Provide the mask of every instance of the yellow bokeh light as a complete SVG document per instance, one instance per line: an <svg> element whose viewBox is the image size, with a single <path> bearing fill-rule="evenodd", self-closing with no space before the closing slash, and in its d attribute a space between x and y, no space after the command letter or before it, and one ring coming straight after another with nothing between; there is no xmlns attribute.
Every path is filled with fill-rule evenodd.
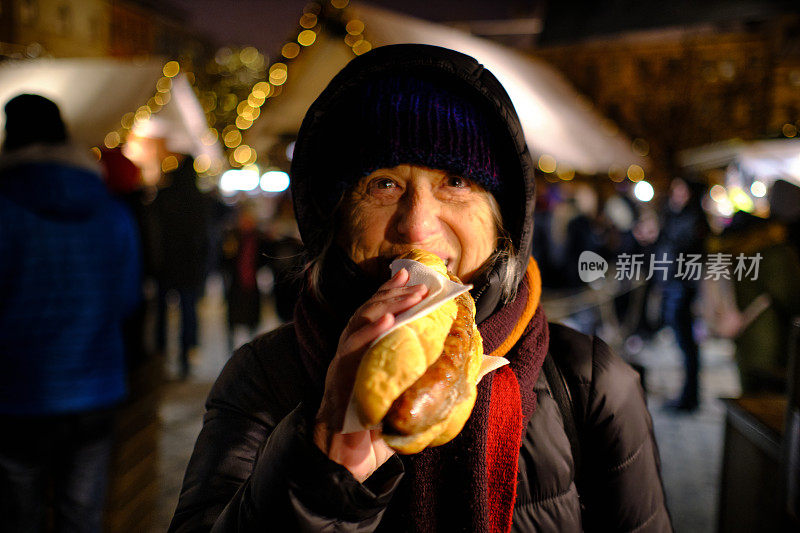
<svg viewBox="0 0 800 533"><path fill-rule="evenodd" d="M173 60L166 63L163 68L163 75L169 78L175 77L179 73L180 69L179 63Z"/></svg>
<svg viewBox="0 0 800 533"><path fill-rule="evenodd" d="M312 30L304 30L299 34L297 39L298 43L304 46L310 46L315 42L317 34Z"/></svg>
<svg viewBox="0 0 800 533"><path fill-rule="evenodd" d="M170 100L171 96L169 92L165 92L167 93L159 93L154 96L154 99L158 105L163 106L167 104Z"/></svg>
<svg viewBox="0 0 800 533"><path fill-rule="evenodd" d="M223 95L221 105L223 111L228 112L234 109L238 103L238 100L235 94L231 93Z"/></svg>
<svg viewBox="0 0 800 533"><path fill-rule="evenodd" d="M234 153L230 153L228 157L229 162L232 167L240 167L241 165L242 164L235 160L235 155Z"/></svg>
<svg viewBox="0 0 800 533"><path fill-rule="evenodd" d="M118 132L112 131L106 135L104 140L104 144L107 148L112 149L118 146L121 142L121 138Z"/></svg>
<svg viewBox="0 0 800 533"><path fill-rule="evenodd" d="M341 9L345 8L349 4L349 0L331 0L331 4L334 8Z"/></svg>
<svg viewBox="0 0 800 533"><path fill-rule="evenodd" d="M251 157L252 153L252 149L247 145L241 145L236 148L233 154L234 156L234 160L240 164L246 164Z"/></svg>
<svg viewBox="0 0 800 533"><path fill-rule="evenodd" d="M96 146L95 146L90 149L90 151L93 155L98 161L101 159L102 153L100 149Z"/></svg>
<svg viewBox="0 0 800 533"><path fill-rule="evenodd" d="M299 45L295 42L291 42L285 44L282 48L281 53L284 57L288 59L292 59L298 56L301 49Z"/></svg>
<svg viewBox="0 0 800 533"><path fill-rule="evenodd" d="M244 117L240 115L236 118L235 123L237 128L243 130L247 129L251 127L253 123L253 121Z"/></svg>
<svg viewBox="0 0 800 533"><path fill-rule="evenodd" d="M538 166L540 170L546 173L551 173L555 171L557 167L557 163L554 157L547 154L544 154L539 157L538 162Z"/></svg>
<svg viewBox="0 0 800 533"><path fill-rule="evenodd" d="M171 155L163 159L161 165L162 172L166 173L174 170L178 168L178 161L176 157Z"/></svg>
<svg viewBox="0 0 800 533"><path fill-rule="evenodd" d="M562 180L567 181L571 181L575 176L575 172L573 169L562 166L558 166L556 170L557 176Z"/></svg>
<svg viewBox="0 0 800 533"><path fill-rule="evenodd" d="M205 132L201 138L201 142L205 145L210 146L217 142L219 135L218 131L214 128L211 128Z"/></svg>
<svg viewBox="0 0 800 533"><path fill-rule="evenodd" d="M265 99L269 96L272 91L272 86L266 82L262 81L254 84L252 91L252 95L256 97Z"/></svg>
<svg viewBox="0 0 800 533"><path fill-rule="evenodd" d="M373 49L371 43L365 40L362 40L356 44L353 48L353 52L357 55L361 55Z"/></svg>
<svg viewBox="0 0 800 533"><path fill-rule="evenodd" d="M241 144L242 138L241 132L237 129L233 129L225 134L223 138L224 144L229 148L233 148Z"/></svg>
<svg viewBox="0 0 800 533"><path fill-rule="evenodd" d="M798 130L794 124L788 123L783 125L782 132L785 137L792 138L798 135Z"/></svg>
<svg viewBox="0 0 800 533"><path fill-rule="evenodd" d="M238 104L237 109L237 114L246 116L248 114L252 111L252 108L246 100L244 100Z"/></svg>
<svg viewBox="0 0 800 533"><path fill-rule="evenodd" d="M309 29L313 28L317 23L317 16L313 13L306 13L301 16L300 22L300 26L304 28Z"/></svg>
<svg viewBox="0 0 800 533"><path fill-rule="evenodd" d="M347 23L346 28L345 28L348 34L355 35L361 34L364 31L365 27L364 23L361 20L353 19Z"/></svg>
<svg viewBox="0 0 800 533"><path fill-rule="evenodd" d="M626 174L624 169L620 167L615 166L611 166L609 169L608 174L611 180L618 183L624 181Z"/></svg>
<svg viewBox="0 0 800 533"><path fill-rule="evenodd" d="M247 102L252 108L257 108L264 104L265 100L265 96L262 92L258 95L252 92L248 97Z"/></svg>
<svg viewBox="0 0 800 533"><path fill-rule="evenodd" d="M146 121L151 117L151 112L150 108L146 106L142 106L135 112L134 123L138 123Z"/></svg>
<svg viewBox="0 0 800 533"><path fill-rule="evenodd" d="M172 80L167 77L161 77L156 84L156 88L158 92L163 93L170 91L172 86Z"/></svg>
<svg viewBox="0 0 800 533"><path fill-rule="evenodd" d="M345 43L349 46L352 47L356 45L358 43L364 40L364 39L363 35L357 35L347 34L344 38Z"/></svg>
<svg viewBox="0 0 800 533"><path fill-rule="evenodd" d="M245 164L249 165L253 165L256 163L257 159L257 154L256 150L251 148L250 151L250 156Z"/></svg>
<svg viewBox="0 0 800 533"><path fill-rule="evenodd" d="M270 78L269 76L270 81L273 85L277 86L281 85L285 83L287 78L287 71L278 71L275 73L270 73Z"/></svg>
<svg viewBox="0 0 800 533"><path fill-rule="evenodd" d="M135 118L135 114L131 112L127 113L122 117L121 122L122 127L126 129L130 129L133 125L134 120Z"/></svg>
<svg viewBox="0 0 800 533"><path fill-rule="evenodd" d="M205 173L210 169L211 165L211 157L207 154L201 154L194 160L194 168L196 172L201 173Z"/></svg>
<svg viewBox="0 0 800 533"><path fill-rule="evenodd" d="M249 46L241 50L239 54L239 57L242 63L247 64L251 64L257 61L259 57L259 52L255 47Z"/></svg>
<svg viewBox="0 0 800 533"><path fill-rule="evenodd" d="M644 170L640 165L633 164L628 167L627 172L627 176L631 181L636 182L641 181L645 176Z"/></svg>

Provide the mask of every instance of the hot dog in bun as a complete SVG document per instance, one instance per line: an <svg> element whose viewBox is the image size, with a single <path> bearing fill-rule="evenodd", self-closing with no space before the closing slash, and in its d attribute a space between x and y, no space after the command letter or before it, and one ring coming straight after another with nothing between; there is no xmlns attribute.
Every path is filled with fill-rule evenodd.
<svg viewBox="0 0 800 533"><path fill-rule="evenodd" d="M356 375L353 397L361 421L367 428L382 424L383 436L388 445L404 455L416 453L429 446L437 446L448 442L460 432L470 415L477 395L476 384L483 357L482 340L475 324L475 306L472 297L466 292L446 302L432 311L392 331L370 347L362 359ZM413 250L399 258L416 260L455 282L460 283L459 279L447 272L444 262L434 254L419 250Z"/></svg>

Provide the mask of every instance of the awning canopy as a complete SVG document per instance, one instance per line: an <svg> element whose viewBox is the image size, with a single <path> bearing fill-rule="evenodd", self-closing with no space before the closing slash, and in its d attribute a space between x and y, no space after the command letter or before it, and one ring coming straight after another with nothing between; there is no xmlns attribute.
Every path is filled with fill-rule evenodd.
<svg viewBox="0 0 800 533"><path fill-rule="evenodd" d="M726 169L729 177L735 173L747 177L751 181L755 179L767 183L780 179L800 185L800 139L790 138L753 141L744 141L737 139L682 151L679 155L679 162L685 169L699 172L717 168Z"/></svg>
<svg viewBox="0 0 800 533"><path fill-rule="evenodd" d="M136 62L99 58L73 58L69 59L40 59L0 63L0 105L21 93L41 94L57 103L73 140L85 146L102 146L106 135L111 131L119 129L122 117L144 105L156 93L156 82L163 76L161 61ZM195 156L205 153L215 159L222 159L222 153L218 144L209 146L200 141L208 129L202 108L186 78L180 75L172 79L171 97L168 103L148 120L137 125L137 133L165 138L169 148L177 152L189 153Z"/></svg>
<svg viewBox="0 0 800 533"><path fill-rule="evenodd" d="M498 44L452 28L365 5L352 5L352 13L366 25L365 36L375 46L405 43L431 44L450 48L473 56L493 72L509 93L520 117L528 144L535 157L546 154L554 157L558 164L585 174L606 174L612 166L623 170L633 163L647 168L647 161L633 152L629 141L606 119L597 114L588 100L583 97L554 69L542 61ZM314 44L289 63L288 80L281 95L271 100L262 108L260 118L248 133L248 141L260 154L267 153L281 137L296 134L306 110L337 72L355 56L341 37L321 33Z"/></svg>

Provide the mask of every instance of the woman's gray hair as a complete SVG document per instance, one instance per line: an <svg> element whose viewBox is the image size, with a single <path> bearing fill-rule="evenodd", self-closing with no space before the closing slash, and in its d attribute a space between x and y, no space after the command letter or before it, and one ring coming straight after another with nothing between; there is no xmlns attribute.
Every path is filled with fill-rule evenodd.
<svg viewBox="0 0 800 533"><path fill-rule="evenodd" d="M485 192L495 224L498 236L496 249L475 273L475 277L494 267L499 261L504 271L499 272L502 281L501 292L501 301L506 304L515 297L519 281L521 277L520 268L521 264L518 260L518 253L512 239L504 227L499 204L491 193ZM319 253L315 256L309 258L303 270L306 275L308 287L319 301L324 301L324 297L321 292L321 276L324 264L334 244L339 225L338 221L340 208L344 202L345 193L337 204L332 230L327 234Z"/></svg>

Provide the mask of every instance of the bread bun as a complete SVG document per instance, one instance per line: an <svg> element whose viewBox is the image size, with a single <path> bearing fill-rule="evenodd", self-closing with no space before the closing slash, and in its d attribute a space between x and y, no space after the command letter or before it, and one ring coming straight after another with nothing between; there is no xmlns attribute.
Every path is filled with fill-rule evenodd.
<svg viewBox="0 0 800 533"><path fill-rule="evenodd" d="M353 396L360 420L368 428L384 422L384 440L400 453L417 453L426 447L445 444L460 432L470 415L476 398L476 383L483 356L482 341L474 322L475 306L470 293L463 293L454 299L446 302L427 314L399 327L377 341L364 355L356 375ZM413 250L399 258L415 260L430 267L438 273L460 283L454 275L448 273L444 262L436 255L420 250Z"/></svg>

